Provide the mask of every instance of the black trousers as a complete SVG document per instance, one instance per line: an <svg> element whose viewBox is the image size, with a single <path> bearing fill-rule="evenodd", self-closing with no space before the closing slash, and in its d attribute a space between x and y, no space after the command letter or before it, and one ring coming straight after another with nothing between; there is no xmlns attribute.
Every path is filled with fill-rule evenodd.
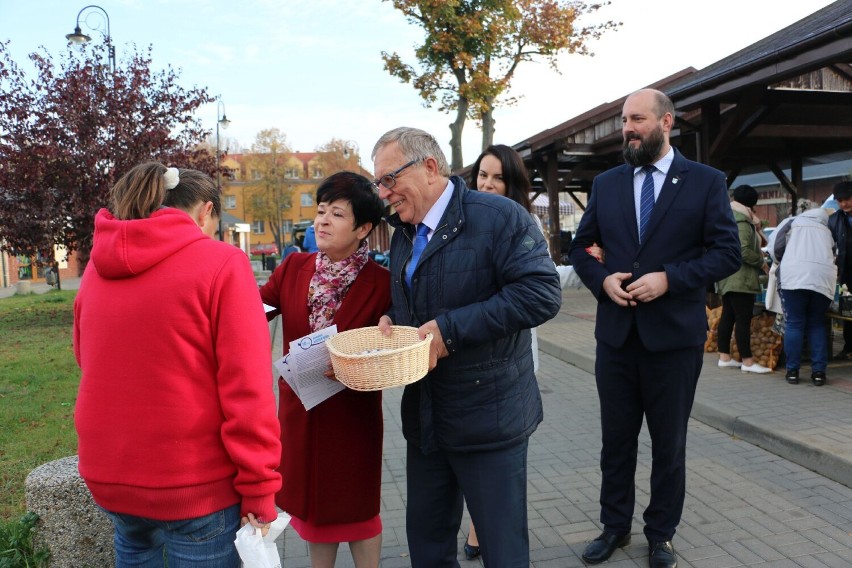
<svg viewBox="0 0 852 568"><path fill-rule="evenodd" d="M529 568L529 538L527 514L527 466L528 438L510 447L480 452L452 452L438 451L425 455L416 447L409 443L407 447L407 495L406 528L412 568L458 568L458 537L465 498L482 550L482 555L486 566L500 568Z"/></svg>
<svg viewBox="0 0 852 568"><path fill-rule="evenodd" d="M742 358L752 358L750 343L751 336L750 327L753 315L755 295L753 293L729 292L722 296L722 313L720 318L717 332L718 344L718 352L726 354L731 354L731 336L733 331L736 338L739 353Z"/></svg>
<svg viewBox="0 0 852 568"><path fill-rule="evenodd" d="M703 360L703 345L664 352L650 352L643 345L634 326L624 345L617 349L598 341L596 357L596 382L600 401L602 437L601 465L602 481L600 498L602 523L607 531L619 534L630 533L635 502L635 474L638 450L638 438L644 417L652 442L652 460L649 503L643 514L645 534L649 541L671 540L680 521L684 502L686 473L685 456L687 425Z"/></svg>

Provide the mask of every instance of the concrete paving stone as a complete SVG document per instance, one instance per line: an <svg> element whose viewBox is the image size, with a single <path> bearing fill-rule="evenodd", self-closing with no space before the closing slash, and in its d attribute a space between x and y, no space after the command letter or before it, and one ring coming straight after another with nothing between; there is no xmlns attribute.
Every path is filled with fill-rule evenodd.
<svg viewBox="0 0 852 568"><path fill-rule="evenodd" d="M814 556L827 567L834 568L848 568L850 564L850 560L848 558L844 558L835 553L824 553Z"/></svg>
<svg viewBox="0 0 852 568"><path fill-rule="evenodd" d="M839 525L830 523L818 530L832 539L841 543L844 547L850 551L852 551L852 531L851 533L849 524L843 525Z"/></svg>
<svg viewBox="0 0 852 568"><path fill-rule="evenodd" d="M538 545L534 548L549 548L562 546L566 544L566 542L558 531L558 524L549 524L549 525L530 531L531 536L529 537L532 539L534 535Z"/></svg>
<svg viewBox="0 0 852 568"><path fill-rule="evenodd" d="M796 559L797 563L804 568L826 568L826 564L823 560L822 555L813 556Z"/></svg>
<svg viewBox="0 0 852 568"><path fill-rule="evenodd" d="M740 541L732 541L720 543L720 547L731 556L739 561L743 566L751 566L766 561L743 543L744 539Z"/></svg>
<svg viewBox="0 0 852 568"><path fill-rule="evenodd" d="M677 547L687 549L713 545L714 541L709 536L704 534L693 524L685 521L682 526L678 528L673 542L677 542Z"/></svg>
<svg viewBox="0 0 852 568"><path fill-rule="evenodd" d="M761 539L774 534L777 534L775 530L767 527L765 523L759 521L752 516L738 519L737 524L742 528L755 537ZM787 530L782 525L781 530Z"/></svg>
<svg viewBox="0 0 852 568"><path fill-rule="evenodd" d="M844 502L840 503L836 502L829 502L823 506L824 514L829 522L842 526L849 526L852 521L852 511L848 502Z"/></svg>
<svg viewBox="0 0 852 568"><path fill-rule="evenodd" d="M682 521L690 525L698 528L706 526L711 526L715 523L728 520L722 514L709 508L705 505L696 506L692 504L691 498L689 503L685 503L685 507L682 516Z"/></svg>
<svg viewBox="0 0 852 568"><path fill-rule="evenodd" d="M791 559L795 559L799 557L806 557L825 552L825 549L819 545L806 539L801 542L791 543L780 545L778 549L780 553Z"/></svg>
<svg viewBox="0 0 852 568"><path fill-rule="evenodd" d="M760 564L756 565L756 568L801 568L801 565L797 562L787 559L780 560L774 561L768 563Z"/></svg>
<svg viewBox="0 0 852 568"><path fill-rule="evenodd" d="M821 496L826 498L830 503L849 503L852 499L852 489L837 484L829 483L816 483L814 486L815 491Z"/></svg>
<svg viewBox="0 0 852 568"><path fill-rule="evenodd" d="M759 538L741 540L741 544L753 553L763 559L764 562L775 562L784 560L784 556L780 554L774 546L772 546Z"/></svg>
<svg viewBox="0 0 852 568"><path fill-rule="evenodd" d="M840 531L831 525L822 525L824 526L801 529L803 536L804 536L824 549L830 551L849 550L852 546L852 536L847 532Z"/></svg>
<svg viewBox="0 0 852 568"><path fill-rule="evenodd" d="M734 568L742 565L737 559L726 554L709 558L690 561L691 566L695 568Z"/></svg>

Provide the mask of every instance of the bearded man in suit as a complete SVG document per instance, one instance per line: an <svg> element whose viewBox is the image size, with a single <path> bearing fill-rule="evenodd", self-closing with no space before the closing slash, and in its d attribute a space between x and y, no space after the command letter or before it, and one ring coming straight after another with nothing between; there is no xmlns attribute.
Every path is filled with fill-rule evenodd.
<svg viewBox="0 0 852 568"><path fill-rule="evenodd" d="M629 544L635 499L635 475L639 436L644 416L651 436L653 460L649 503L643 514L650 568L676 568L677 557L671 541L681 517L685 493L685 452L687 425L702 364L707 325L705 307L707 286L735 272L741 264L740 246L723 172L687 159L669 144L675 113L672 101L661 91L643 89L626 97L622 113L625 163L595 177L589 202L571 246L570 258L580 278L598 300L595 334L597 342L595 371L601 411L602 440L601 535L586 547L582 559L592 565L607 560L615 550ZM602 264L584 251L595 242L606 251Z"/></svg>

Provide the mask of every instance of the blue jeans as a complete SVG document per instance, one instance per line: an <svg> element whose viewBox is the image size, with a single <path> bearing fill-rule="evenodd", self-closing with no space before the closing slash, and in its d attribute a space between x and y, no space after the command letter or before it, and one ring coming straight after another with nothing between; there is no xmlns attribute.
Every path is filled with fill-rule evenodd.
<svg viewBox="0 0 852 568"><path fill-rule="evenodd" d="M825 372L828 359L828 343L825 322L825 314L831 304L831 299L817 292L802 289L790 290L782 289L781 293L783 298L786 323L784 338L784 347L786 358L786 369L791 370L800 368L804 338L807 337L810 346L811 366L812 372L820 371Z"/></svg>
<svg viewBox="0 0 852 568"><path fill-rule="evenodd" d="M115 527L114 542L117 568L131 567L162 568L168 563L168 568L240 568L240 559L234 543L240 522L239 504L198 518L174 521L162 521L130 515L105 511Z"/></svg>

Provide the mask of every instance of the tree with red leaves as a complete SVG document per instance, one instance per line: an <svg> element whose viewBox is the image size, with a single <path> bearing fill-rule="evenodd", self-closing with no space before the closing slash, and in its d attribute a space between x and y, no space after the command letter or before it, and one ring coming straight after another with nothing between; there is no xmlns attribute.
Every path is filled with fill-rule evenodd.
<svg viewBox="0 0 852 568"><path fill-rule="evenodd" d="M77 53L68 51L57 64L47 52L28 55L36 70L33 80L12 60L7 43L0 42L0 250L54 262L54 245L77 251L80 270L85 266L92 244L95 214L99 208L108 206L109 192L115 181L133 166L146 160L157 160L169 165L194 168L215 175L216 162L203 143L208 134L194 115L199 107L213 100L204 88L184 89L178 85L178 75L171 67L157 72L151 70L151 47L144 54L135 49L113 72L102 57L107 47L103 45Z"/></svg>

